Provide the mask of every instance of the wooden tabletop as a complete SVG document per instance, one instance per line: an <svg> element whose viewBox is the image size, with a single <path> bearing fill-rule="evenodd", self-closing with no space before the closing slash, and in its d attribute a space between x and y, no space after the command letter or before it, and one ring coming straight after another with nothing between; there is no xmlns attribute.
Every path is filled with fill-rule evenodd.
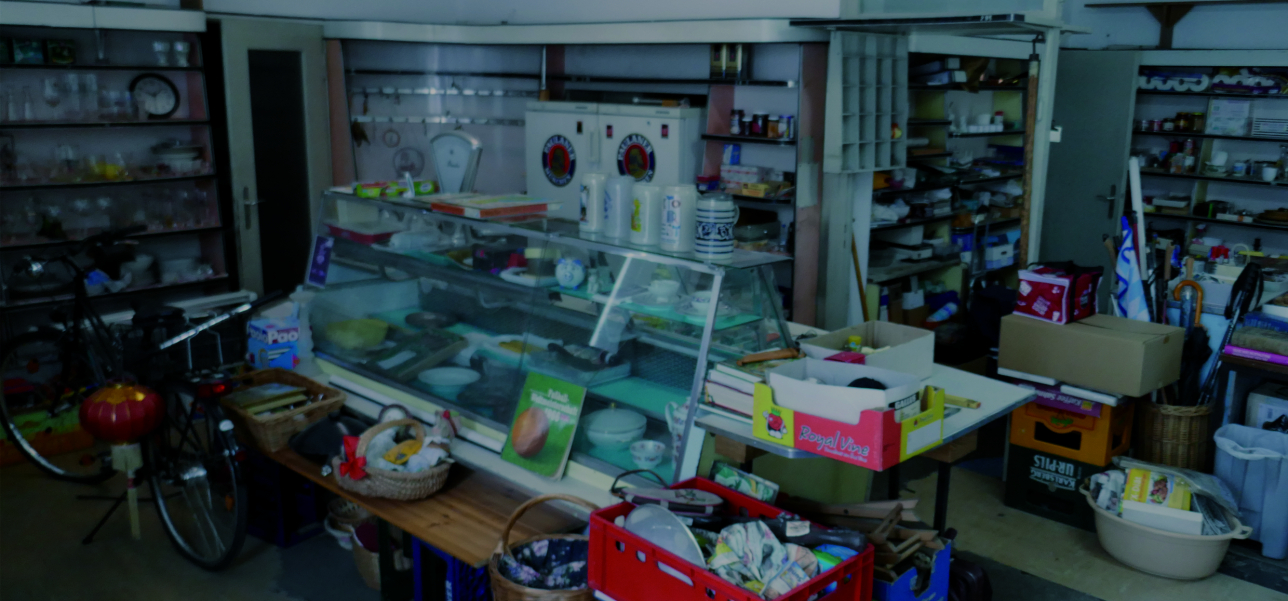
<svg viewBox="0 0 1288 601"><path fill-rule="evenodd" d="M436 494L418 501L398 501L359 495L340 488L333 475L322 477L319 465L312 463L289 448L266 455L276 461L343 497L361 505L377 516L431 546L475 567L484 567L497 545L501 532L514 509L534 496L497 476L472 470L459 464L452 466L446 486ZM515 527L511 537L512 544L542 533L565 533L584 529L585 523L557 509L557 505L548 503L530 509Z"/></svg>

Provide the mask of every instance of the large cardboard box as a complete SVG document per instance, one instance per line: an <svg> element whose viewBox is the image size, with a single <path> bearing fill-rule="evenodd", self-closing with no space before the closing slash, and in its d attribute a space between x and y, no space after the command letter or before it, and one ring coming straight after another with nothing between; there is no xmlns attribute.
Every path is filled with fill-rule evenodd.
<svg viewBox="0 0 1288 601"><path fill-rule="evenodd" d="M904 385L896 380L910 376L862 366L805 359L794 364L825 364L830 369L852 368L884 382L889 379L895 387L885 391L856 389L824 383L827 375L817 370L795 375L824 376L818 384L801 381L794 386L785 387L756 384L754 396L753 435L761 440L803 450L877 471L881 471L938 445L942 440L945 394L943 389L927 387L919 394L912 397L913 405L902 406ZM785 406L783 402L799 407L803 404L818 412L825 394L841 400L866 401L871 394L886 398L888 392L888 401L897 401L899 407L881 410L867 409L859 411L857 423L838 421ZM804 398L786 400L803 390L802 386L812 386Z"/></svg>
<svg viewBox="0 0 1288 601"><path fill-rule="evenodd" d="M1001 319L999 367L1052 378L1070 384L1130 396L1141 396L1178 380L1184 336L1182 328L1104 315L1095 315L1075 323L1060 325L1016 315L1009 315Z"/></svg>
<svg viewBox="0 0 1288 601"><path fill-rule="evenodd" d="M932 376L934 361L934 335L931 331L890 322L871 321L802 341L801 349L809 358L824 359L839 352L850 336L862 336L863 345L875 348L890 347L875 354L867 355L865 364L871 366L913 375L922 379Z"/></svg>

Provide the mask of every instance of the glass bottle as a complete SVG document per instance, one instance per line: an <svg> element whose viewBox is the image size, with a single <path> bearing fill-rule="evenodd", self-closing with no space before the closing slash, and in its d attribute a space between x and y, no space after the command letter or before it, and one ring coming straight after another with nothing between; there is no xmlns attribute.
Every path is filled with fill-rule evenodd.
<svg viewBox="0 0 1288 601"><path fill-rule="evenodd" d="M21 121L34 121L35 119L34 106L30 86L24 86L23 91Z"/></svg>

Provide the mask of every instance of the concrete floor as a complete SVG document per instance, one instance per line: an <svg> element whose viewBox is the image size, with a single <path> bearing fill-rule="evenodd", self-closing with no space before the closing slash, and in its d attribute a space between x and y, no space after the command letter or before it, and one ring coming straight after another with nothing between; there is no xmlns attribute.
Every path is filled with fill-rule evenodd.
<svg viewBox="0 0 1288 601"><path fill-rule="evenodd" d="M61 601L69 599L124 601L181 599L196 601L375 601L380 596L362 585L349 553L337 548L328 536L317 537L284 550L249 536L240 560L226 572L210 573L192 566L172 550L150 504L141 505L143 541L131 541L126 514L118 512L90 546L79 542L107 508L108 501L77 501L75 494L119 494L124 479L115 479L98 488L55 482L25 464L0 469L0 599L7 601ZM1145 575L1119 564L1100 549L1094 534L1003 507L1001 481L957 468L952 479L950 521L959 531L958 546L963 556L986 567L998 601L1181 601L1285 601L1288 595L1220 574L1199 582L1185 583ZM924 498L921 507L933 508L934 476L911 481L905 496Z"/></svg>

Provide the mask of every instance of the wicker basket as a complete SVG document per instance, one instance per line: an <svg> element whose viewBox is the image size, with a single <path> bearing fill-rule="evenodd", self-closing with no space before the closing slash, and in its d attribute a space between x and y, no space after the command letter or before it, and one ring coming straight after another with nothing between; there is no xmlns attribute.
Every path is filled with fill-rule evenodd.
<svg viewBox="0 0 1288 601"><path fill-rule="evenodd" d="M1176 467L1206 471L1209 464L1209 443L1212 437L1209 428L1211 406L1181 406L1161 405L1150 402L1141 402L1139 440L1136 446L1139 458L1145 461Z"/></svg>
<svg viewBox="0 0 1288 601"><path fill-rule="evenodd" d="M337 525L355 528L360 524L374 521L374 516L371 512L354 502L343 498L338 497L328 502L328 513Z"/></svg>
<svg viewBox="0 0 1288 601"><path fill-rule="evenodd" d="M353 557L359 573L366 585L370 588L379 591L381 587L379 557L378 553L366 550L355 540L352 545Z"/></svg>
<svg viewBox="0 0 1288 601"><path fill-rule="evenodd" d="M552 539L589 541L588 537L580 535L540 535L513 545L509 545L509 537L512 529L526 511L532 507L551 500L563 500L594 511L600 508L580 498L561 494L549 494L535 497L518 507L512 514L502 533L498 546L488 564L488 569L494 601L591 601L594 597L593 591L587 587L579 589L565 590L548 590L525 587L508 579L500 572L499 564L502 554L509 555L513 547L539 540Z"/></svg>
<svg viewBox="0 0 1288 601"><path fill-rule="evenodd" d="M369 465L364 470L368 473L364 478L357 480L341 475L339 470L340 458L332 458L332 465L339 486L344 489L361 495L407 501L425 498L435 493L445 485L451 464L450 459L428 470L417 472L396 472L373 467ZM423 424L417 419L400 419L377 424L368 429L360 436L356 449L356 456L365 456L367 448L374 436L385 430L405 426L412 426L416 433L416 438L423 441L426 435Z"/></svg>
<svg viewBox="0 0 1288 601"><path fill-rule="evenodd" d="M352 545L352 550L355 563L360 575L367 586L377 591L381 590L379 553L365 549L358 541L355 536ZM393 564L396 571L407 571L413 569L413 563L411 559L407 558L402 549L395 549L393 553ZM400 539L401 535L394 537Z"/></svg>
<svg viewBox="0 0 1288 601"><path fill-rule="evenodd" d="M322 398L292 410L261 417L256 416L229 402L222 403L228 417L232 420L243 437L249 436L260 449L273 452L286 448L291 437L332 412L340 409L345 404L346 396L343 392L323 385L309 378L281 368L272 368L249 373L235 379L240 386L248 387L271 383L278 383L304 388L310 397Z"/></svg>

